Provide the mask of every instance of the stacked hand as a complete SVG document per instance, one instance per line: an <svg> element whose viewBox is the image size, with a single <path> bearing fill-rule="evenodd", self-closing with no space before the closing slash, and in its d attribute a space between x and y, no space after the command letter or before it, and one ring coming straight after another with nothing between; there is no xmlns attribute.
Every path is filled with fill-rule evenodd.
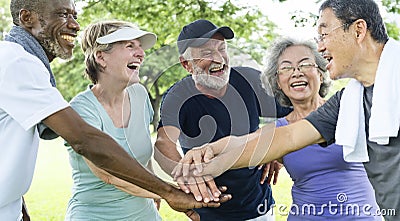
<svg viewBox="0 0 400 221"><path fill-rule="evenodd" d="M172 171L172 175L174 179L178 184L181 189L187 193L192 193L197 201L203 201L206 203L213 201L218 202L222 192L226 191L226 187L217 187L211 175L197 176L193 174L193 173L196 168L202 170L201 162L209 162L212 157L214 156L212 150L206 146L203 148L194 148L193 151L189 151L185 156Z"/></svg>
<svg viewBox="0 0 400 221"><path fill-rule="evenodd" d="M175 210L180 212L184 212L191 220L195 221L200 220L200 216L193 210L192 211L193 208L210 207L219 207L221 202L222 203L223 203L231 199L231 195L227 194L221 194L218 199L218 202L210 202L206 203L204 202L200 202L194 199L192 195L189 195L178 189L172 189L172 191L167 195L162 197L167 201L167 202L171 208Z"/></svg>
<svg viewBox="0 0 400 221"><path fill-rule="evenodd" d="M204 179L208 181L210 177L216 177L220 175L232 167L241 155L243 151L243 145L241 145L236 143L237 137L229 137L229 139L224 138L218 141L224 141L218 143L218 146L213 143L206 144L200 147L191 149L185 155L175 167L171 174L175 180L185 181L189 180L189 177L196 177L203 176L203 180Z"/></svg>
<svg viewBox="0 0 400 221"><path fill-rule="evenodd" d="M192 193L198 201L202 201L206 203L211 202L220 202L221 193L226 191L226 187L217 187L212 177L218 176L230 168L236 161L237 157L241 155L242 148L230 148L230 151L236 152L233 158L228 158L231 156L224 153L215 148L213 150L212 144L206 144L199 148L194 148L186 153L185 155L176 166L172 172L172 175L179 185L181 189L187 193ZM214 155L219 154L218 157ZM224 148L220 148L222 151Z"/></svg>
<svg viewBox="0 0 400 221"><path fill-rule="evenodd" d="M225 141L219 142L218 146L214 143L206 144L201 147L192 149L185 154L185 155L176 166L172 172L175 181L177 181L181 189L187 193L192 192L197 201L205 200L203 202L218 201L217 197L221 194L213 180L213 177L217 177L232 167L243 153L243 139L236 137L230 137L229 139L225 139ZM260 167L260 169L263 168L263 174L259 183L263 183L268 176L267 183L270 183L273 178L273 184L276 184L279 172L282 167L282 165L275 160ZM267 153L263 151L261 157ZM223 188L219 190L224 190L227 188ZM259 155L254 158L260 157Z"/></svg>

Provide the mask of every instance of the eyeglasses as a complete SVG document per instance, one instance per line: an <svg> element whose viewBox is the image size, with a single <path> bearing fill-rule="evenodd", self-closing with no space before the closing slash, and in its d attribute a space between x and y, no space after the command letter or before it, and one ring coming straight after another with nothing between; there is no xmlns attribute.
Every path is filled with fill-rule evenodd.
<svg viewBox="0 0 400 221"><path fill-rule="evenodd" d="M341 25L334 28L330 31L327 33L318 34L317 37L314 38L314 40L315 40L317 44L324 41L325 37L334 31L346 25L348 23L345 23Z"/></svg>
<svg viewBox="0 0 400 221"><path fill-rule="evenodd" d="M305 73L307 73L313 70L313 68L318 68L318 65L317 65L313 63L301 63L303 64L299 64L297 67L289 66L285 66L280 68L277 72L277 74L282 75L288 75L286 76L293 74L296 69L300 72Z"/></svg>

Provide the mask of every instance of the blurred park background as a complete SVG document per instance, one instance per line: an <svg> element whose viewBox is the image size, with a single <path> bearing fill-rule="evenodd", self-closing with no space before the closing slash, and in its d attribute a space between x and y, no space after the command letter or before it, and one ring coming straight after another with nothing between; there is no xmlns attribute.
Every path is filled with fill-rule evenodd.
<svg viewBox="0 0 400 221"><path fill-rule="evenodd" d="M146 52L146 59L140 71L141 82L148 90L155 113L152 129L156 127L160 102L163 94L167 88L187 74L180 66L176 49L176 39L182 27L186 24L197 19L204 18L210 20L219 26L229 25L235 32L235 38L229 41L230 52L233 65L251 66L262 70L265 51L273 40L280 37L282 33L292 33L293 37L299 34L297 30L304 28L313 29L317 18L318 10L312 11L302 10L307 4L313 4L317 10L321 0L207 0L80 0L76 0L79 11L78 20L83 30L90 22L107 19L118 19L125 20L135 23L143 29L156 33L158 37L156 45ZM48 221L58 221L63 220L72 185L71 172L68 161L68 155L61 138L51 141L41 141L36 169L32 185L26 196L27 205L33 220ZM56 59L51 65L56 77L58 88L68 101L79 92L85 90L90 82L83 77L84 65L82 52L79 43L74 51L73 59L66 61ZM396 39L400 39L400 0L383 0L377 1L381 8L389 35ZM273 193L277 204L289 206L291 202L290 189L292 181L283 168L277 185L273 186ZM0 0L0 41L12 26L9 10L10 0ZM287 11L279 16L289 17L290 22L283 27L287 30L282 31L283 25L269 14L275 10L267 10L284 4L288 5L295 4L299 5L296 9ZM165 221L186 220L185 215L172 211L164 201L161 208L161 214ZM335 81L329 96L346 84L347 80ZM157 168L157 174L166 180L170 178ZM282 216L276 213L277 221L286 220L286 216ZM315 32L308 33L311 39Z"/></svg>

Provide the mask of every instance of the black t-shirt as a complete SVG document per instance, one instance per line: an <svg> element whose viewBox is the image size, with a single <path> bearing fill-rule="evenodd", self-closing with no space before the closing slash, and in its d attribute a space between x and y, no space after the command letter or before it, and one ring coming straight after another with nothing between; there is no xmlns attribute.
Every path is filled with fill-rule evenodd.
<svg viewBox="0 0 400 221"><path fill-rule="evenodd" d="M375 190L377 202L381 209L396 209L396 214L400 214L400 181L399 177L400 171L400 140L399 136L389 139L389 145L379 145L376 143L368 141L369 129L369 120L371 112L373 92L373 86L364 88L363 100L365 121L365 126L368 152L369 156L369 162L364 163L365 168L370 181ZM340 105L340 100L344 89L343 89L335 94L322 106L305 118L319 131L319 132L326 141L327 142L320 145L325 146L335 142L335 133ZM386 216L385 220L398 220L397 216Z"/></svg>
<svg viewBox="0 0 400 221"><path fill-rule="evenodd" d="M261 85L260 72L254 69L245 67L234 67L231 71L228 87L225 95L220 98L211 98L204 95L196 89L194 82L191 76L185 78L178 82L170 88L164 97L161 107L159 127L166 126L174 126L181 130L179 141L184 153L194 147L215 141L229 135L243 135L256 131L259 127L259 117L275 117L277 107L280 116L289 113L292 109L276 106L275 99L267 95ZM227 192L232 193L233 197L230 201L224 203L218 208L202 208L197 210L203 220L242 220L251 219L260 216L257 208L261 208L261 212L266 212L270 205L274 203L270 186L266 184L260 185L260 178L262 171L255 168L244 168L240 169L229 170L215 179L217 185L223 185L228 187Z"/></svg>

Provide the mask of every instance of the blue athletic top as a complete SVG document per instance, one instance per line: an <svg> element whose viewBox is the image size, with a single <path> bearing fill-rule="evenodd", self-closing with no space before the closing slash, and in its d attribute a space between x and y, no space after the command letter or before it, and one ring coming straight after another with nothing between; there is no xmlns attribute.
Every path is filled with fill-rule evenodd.
<svg viewBox="0 0 400 221"><path fill-rule="evenodd" d="M181 130L179 141L184 153L194 147L200 146L205 143L209 143L229 135L243 135L256 131L259 127L259 117L275 117L276 104L275 99L267 95L261 87L261 82L259 78L260 72L254 69L245 67L236 67L231 69L229 84L225 95L220 98L209 98L197 90L191 76L186 77L172 86L167 92L163 99L161 107L159 127L166 126L175 126ZM227 192L232 194L233 198L218 208L203 208L195 210L200 214L202 221L213 220L244 220L254 218L264 214L268 211L270 205L274 203L270 186L266 183L261 186L260 181L262 171L255 168L244 168L240 169L229 170L214 180L218 186L227 186ZM290 109L277 107L279 116L289 113Z"/></svg>
<svg viewBox="0 0 400 221"><path fill-rule="evenodd" d="M324 148L317 144L314 144L288 154L283 157L283 164L293 180L292 195L293 203L287 211L289 221L315 220L341 220L345 221L360 220L371 220L375 221L382 220L382 217L377 213L379 208L376 204L374 191L369 181L362 163L353 163L345 162L343 158L343 150L342 146L336 144L332 144ZM288 125L286 118L281 118L276 123L277 127Z"/></svg>

